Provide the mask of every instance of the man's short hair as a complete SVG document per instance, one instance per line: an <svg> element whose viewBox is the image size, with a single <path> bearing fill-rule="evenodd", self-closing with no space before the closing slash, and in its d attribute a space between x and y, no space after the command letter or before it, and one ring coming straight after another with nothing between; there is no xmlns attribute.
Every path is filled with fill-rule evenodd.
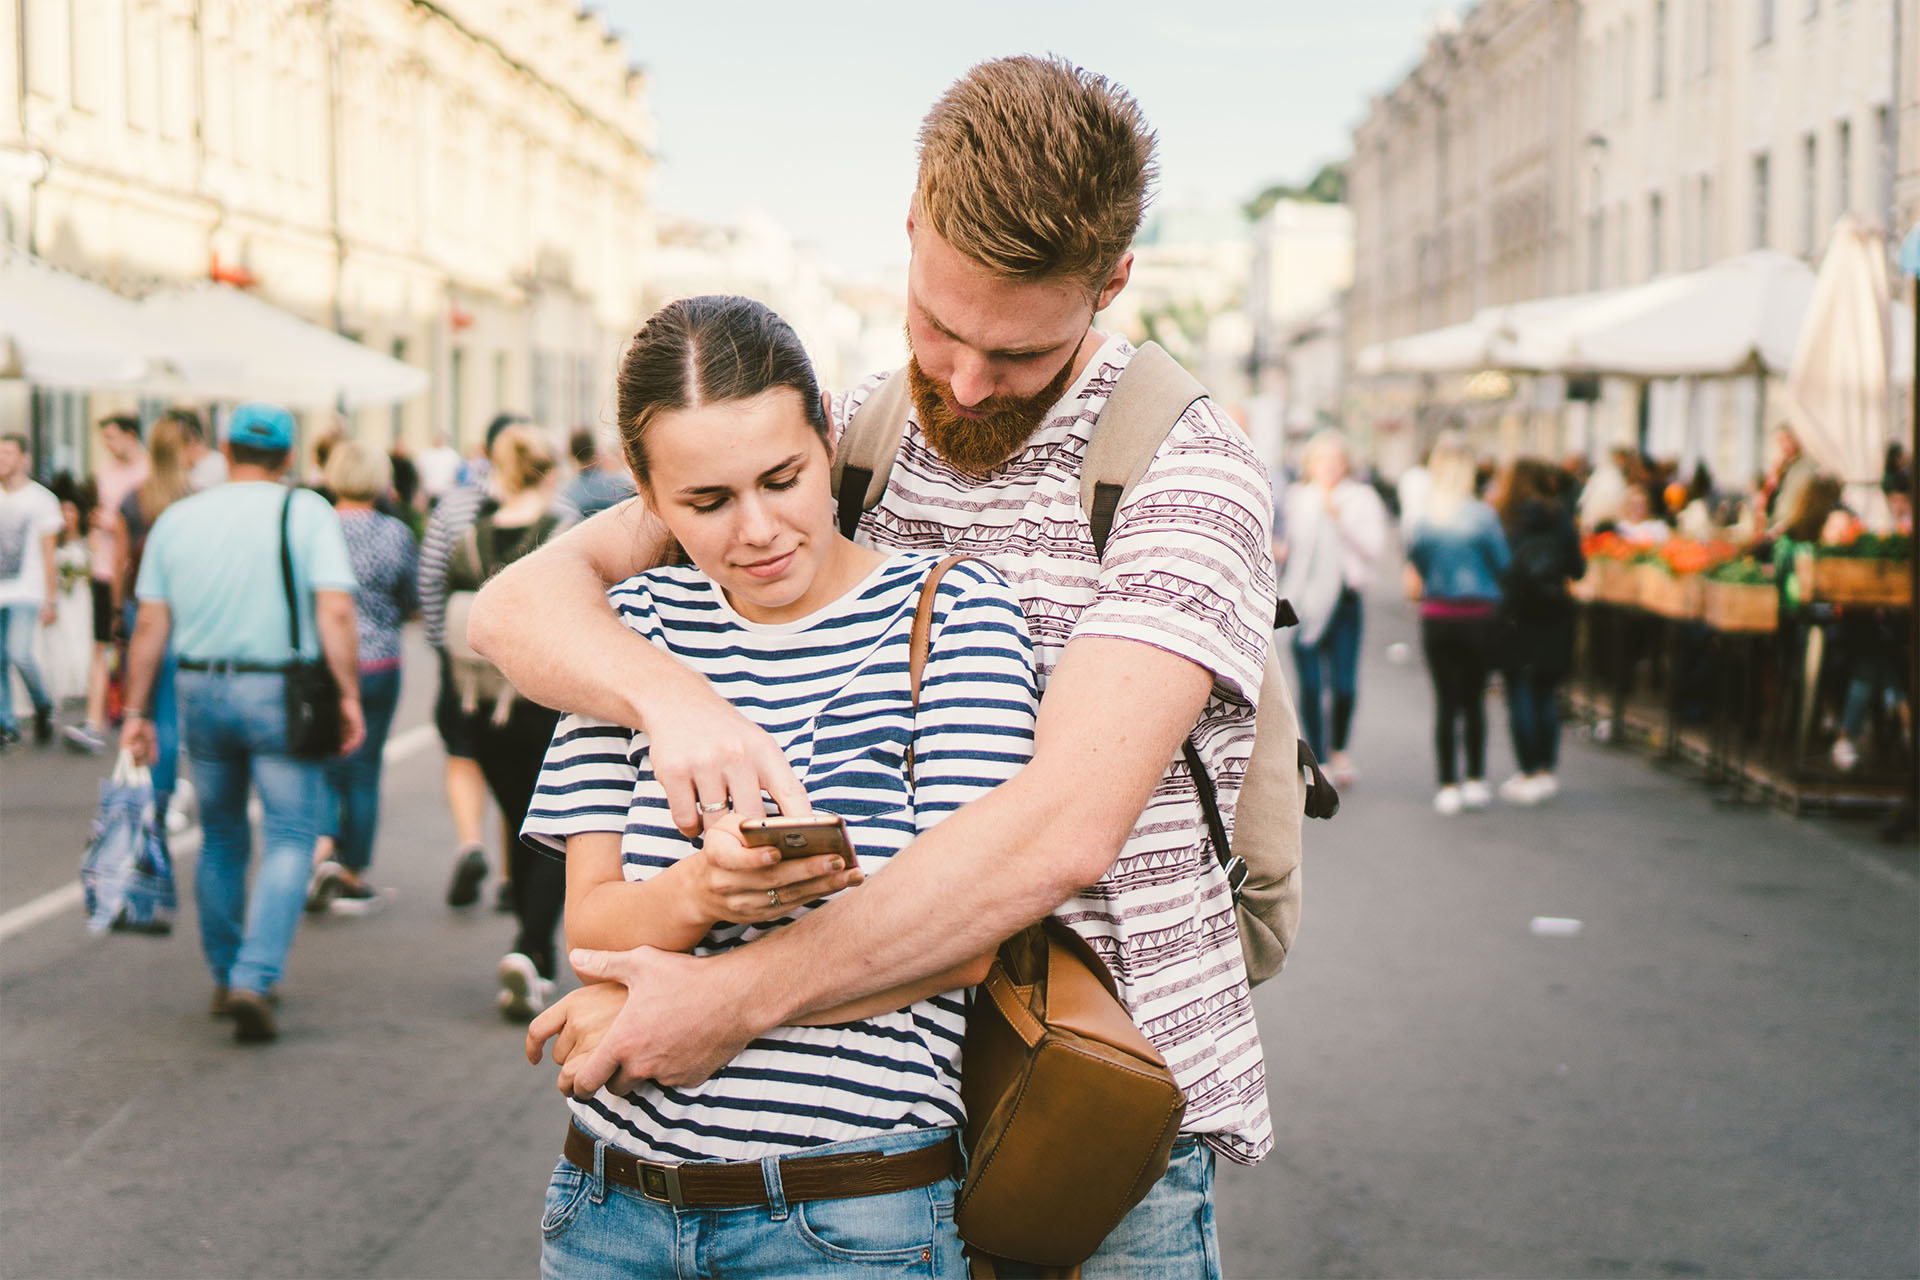
<svg viewBox="0 0 1920 1280"><path fill-rule="evenodd" d="M958 251L1000 277L1021 280L1071 277L1098 291L1126 252L1143 219L1157 171L1154 161L1155 137L1132 96L1116 84L1057 57L1016 56L976 65L936 102L921 125L914 213Z"/></svg>
<svg viewBox="0 0 1920 1280"><path fill-rule="evenodd" d="M584 428L573 430L569 439L569 452L577 467L583 471L591 468L595 463L598 453L598 442L594 432Z"/></svg>
<svg viewBox="0 0 1920 1280"><path fill-rule="evenodd" d="M129 414L119 414L103 417L98 424L101 428L112 426L132 436L137 440L141 438L141 423L138 416Z"/></svg>
<svg viewBox="0 0 1920 1280"><path fill-rule="evenodd" d="M232 462L236 465L256 466L271 471L277 471L285 462L291 450L248 445L229 440L228 447Z"/></svg>
<svg viewBox="0 0 1920 1280"><path fill-rule="evenodd" d="M10 433L0 434L0 443L11 443L17 446L23 454L31 453L31 447L28 439L24 434L8 432Z"/></svg>

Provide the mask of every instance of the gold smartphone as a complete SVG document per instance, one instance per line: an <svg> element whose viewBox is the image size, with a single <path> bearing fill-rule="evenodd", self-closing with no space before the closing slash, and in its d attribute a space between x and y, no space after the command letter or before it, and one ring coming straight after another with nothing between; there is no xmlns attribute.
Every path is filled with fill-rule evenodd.
<svg viewBox="0 0 1920 1280"><path fill-rule="evenodd" d="M842 856L849 868L857 864L844 819L832 814L815 814L803 817L778 816L743 820L741 826L743 843L751 847L774 847L786 859L832 854Z"/></svg>

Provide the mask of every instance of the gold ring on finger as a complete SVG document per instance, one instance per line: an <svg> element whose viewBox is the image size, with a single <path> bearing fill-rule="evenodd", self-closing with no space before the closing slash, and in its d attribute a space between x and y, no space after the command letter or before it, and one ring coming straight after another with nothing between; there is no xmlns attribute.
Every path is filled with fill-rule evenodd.
<svg viewBox="0 0 1920 1280"><path fill-rule="evenodd" d="M767 891L770 906L777 908L783 905L777 889L769 888Z"/></svg>

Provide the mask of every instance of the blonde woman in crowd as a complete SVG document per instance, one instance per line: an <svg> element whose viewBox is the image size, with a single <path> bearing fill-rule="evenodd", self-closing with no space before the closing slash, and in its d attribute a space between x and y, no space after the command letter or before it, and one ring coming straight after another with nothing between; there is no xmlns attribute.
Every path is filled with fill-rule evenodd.
<svg viewBox="0 0 1920 1280"><path fill-rule="evenodd" d="M1435 444L1429 464L1432 484L1425 514L1414 529L1407 550L1408 595L1420 602L1423 648L1435 692L1435 742L1439 788L1434 799L1435 810L1449 817L1464 808L1483 808L1492 800L1485 769L1486 727L1485 688L1500 651L1499 613L1511 555L1499 519L1490 507L1475 496L1475 458L1462 436L1448 431ZM1457 745L1464 734L1465 775L1460 775Z"/></svg>
<svg viewBox="0 0 1920 1280"><path fill-rule="evenodd" d="M122 635L131 638L137 606L134 590L145 549L147 535L164 510L193 493L186 431L177 415L162 416L151 429L147 444L148 474L122 502L112 529L115 562L121 567L120 585L115 593L122 602ZM158 753L151 772L157 812L165 815L177 786L180 736L175 696L175 656L170 644L161 658L152 690L150 711L155 729Z"/></svg>

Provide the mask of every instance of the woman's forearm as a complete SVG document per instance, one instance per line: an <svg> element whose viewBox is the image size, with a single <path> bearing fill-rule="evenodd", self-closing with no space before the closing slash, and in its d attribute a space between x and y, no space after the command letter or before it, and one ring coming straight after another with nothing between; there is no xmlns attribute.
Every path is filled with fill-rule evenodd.
<svg viewBox="0 0 1920 1280"><path fill-rule="evenodd" d="M564 924L568 947L595 950L625 950L640 946L689 953L708 933L715 922L702 911L684 862L669 867L649 879L631 882L610 877L588 885L570 886ZM617 867L617 836L611 837ZM569 862L576 856L575 847L570 843Z"/></svg>

